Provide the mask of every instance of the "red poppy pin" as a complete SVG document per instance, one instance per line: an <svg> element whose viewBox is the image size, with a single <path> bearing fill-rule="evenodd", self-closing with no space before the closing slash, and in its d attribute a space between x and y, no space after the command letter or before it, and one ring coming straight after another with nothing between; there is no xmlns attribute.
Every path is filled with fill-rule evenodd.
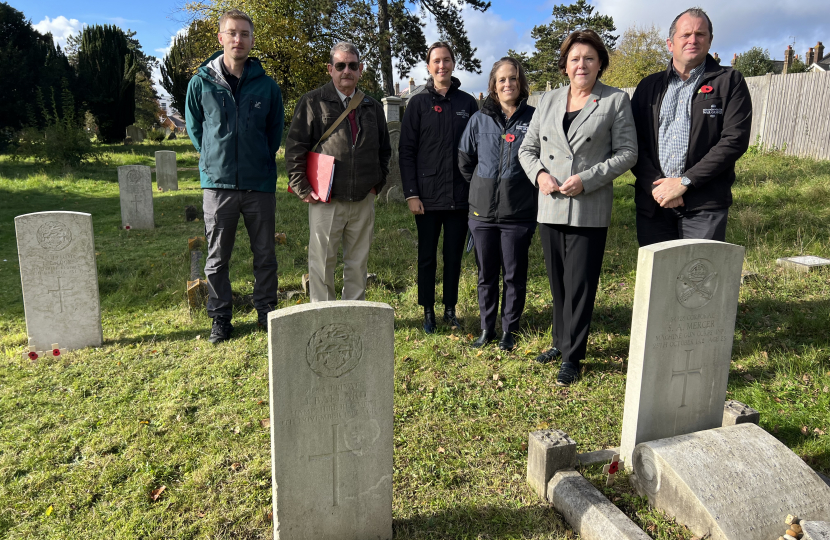
<svg viewBox="0 0 830 540"><path fill-rule="evenodd" d="M435 106L433 106L433 110L438 113L441 113L442 111L442 107L437 105Z"/></svg>
<svg viewBox="0 0 830 540"><path fill-rule="evenodd" d="M707 94L712 92L713 91L713 87L709 85L704 85L699 89L699 93Z"/></svg>
<svg viewBox="0 0 830 540"><path fill-rule="evenodd" d="M506 142L511 143L515 141L515 135L513 134L506 134L502 136Z"/></svg>

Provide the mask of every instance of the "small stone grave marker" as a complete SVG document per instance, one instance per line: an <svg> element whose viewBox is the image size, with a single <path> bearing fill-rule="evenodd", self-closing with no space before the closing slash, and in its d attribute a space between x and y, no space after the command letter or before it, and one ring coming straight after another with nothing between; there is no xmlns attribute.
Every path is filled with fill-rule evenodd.
<svg viewBox="0 0 830 540"><path fill-rule="evenodd" d="M268 318L274 533L278 540L319 539L358 540L384 540L392 538L394 313L391 307L381 303L341 301L300 305L271 312Z"/></svg>
<svg viewBox="0 0 830 540"><path fill-rule="evenodd" d="M628 468L632 466L631 454L638 443L721 426L729 371L744 251L744 247L708 240L678 240L647 246L639 249L620 453Z"/></svg>
<svg viewBox="0 0 830 540"><path fill-rule="evenodd" d="M155 152L156 172L156 177L157 187L163 191L173 191L178 190L177 165L176 158L176 151L171 151L161 150Z"/></svg>
<svg viewBox="0 0 830 540"><path fill-rule="evenodd" d="M382 202L405 202L400 171L399 156L399 147L401 124L399 121L390 121L388 124L392 153L389 165L389 173L386 184L377 198Z"/></svg>
<svg viewBox="0 0 830 540"><path fill-rule="evenodd" d="M54 350L73 350L102 344L102 332L92 219L90 214L75 212L53 211L27 214L15 217L15 222L29 350L26 355L32 352L41 356L55 356Z"/></svg>
<svg viewBox="0 0 830 540"><path fill-rule="evenodd" d="M612 458L610 463L603 466L602 473L608 475L606 485L608 487L612 486L615 482L615 474L618 472L622 462L619 454L615 454Z"/></svg>
<svg viewBox="0 0 830 540"><path fill-rule="evenodd" d="M122 223L122 227L126 229L154 229L153 199L151 173L150 167L140 165L118 166L118 175Z"/></svg>
<svg viewBox="0 0 830 540"><path fill-rule="evenodd" d="M134 125L130 125L126 127L126 137L129 137L133 143L138 143L143 142L145 136L144 131L140 128Z"/></svg>
<svg viewBox="0 0 830 540"><path fill-rule="evenodd" d="M795 257L779 258L776 262L778 266L794 269L803 272L808 273L816 269L820 269L830 265L830 259L814 256L797 256Z"/></svg>
<svg viewBox="0 0 830 540"><path fill-rule="evenodd" d="M780 537L782 529L781 524L787 514L793 512L807 519L830 520L830 489L804 461L774 437L755 424L743 424L701 431L638 444L633 455L633 483L640 494L648 497L650 505L666 512L698 536L708 535L713 540L767 540Z"/></svg>

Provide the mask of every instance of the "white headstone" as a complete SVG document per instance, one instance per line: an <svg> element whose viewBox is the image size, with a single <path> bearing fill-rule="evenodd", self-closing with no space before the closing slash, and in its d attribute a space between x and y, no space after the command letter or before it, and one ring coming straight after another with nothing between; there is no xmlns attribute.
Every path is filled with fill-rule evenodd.
<svg viewBox="0 0 830 540"><path fill-rule="evenodd" d="M60 348L74 349L102 345L102 330L92 220L91 214L74 212L54 211L27 214L15 217L15 223L27 332L32 345L39 350L52 348L56 342Z"/></svg>
<svg viewBox="0 0 830 540"><path fill-rule="evenodd" d="M150 167L140 165L118 166L118 175L122 223L122 227L133 229L154 229L153 199L151 173Z"/></svg>
<svg viewBox="0 0 830 540"><path fill-rule="evenodd" d="M796 515L803 520L830 520L830 489L805 462L774 437L755 424L746 423L647 442L637 446L633 454L634 474L633 482L641 494L648 496L649 504L666 512L697 535L717 540L768 540L778 538L785 530L784 522L788 514Z"/></svg>
<svg viewBox="0 0 830 540"><path fill-rule="evenodd" d="M394 372L394 312L390 306L380 303L350 302L322 302L281 309L269 314L269 356L274 524L275 538L282 540L336 539L341 540L392 539L393 410Z"/></svg>
<svg viewBox="0 0 830 540"><path fill-rule="evenodd" d="M633 450L638 443L721 426L729 371L744 249L732 244L706 240L677 240L643 247L639 249L620 453L629 468Z"/></svg>
<svg viewBox="0 0 830 540"><path fill-rule="evenodd" d="M174 191L178 189L176 152L160 150L155 152L156 172L156 180L158 188L164 191Z"/></svg>
<svg viewBox="0 0 830 540"><path fill-rule="evenodd" d="M798 256L794 257L780 258L776 261L778 266L788 267L805 272L809 272L815 269L825 267L830 265L830 259L814 256Z"/></svg>

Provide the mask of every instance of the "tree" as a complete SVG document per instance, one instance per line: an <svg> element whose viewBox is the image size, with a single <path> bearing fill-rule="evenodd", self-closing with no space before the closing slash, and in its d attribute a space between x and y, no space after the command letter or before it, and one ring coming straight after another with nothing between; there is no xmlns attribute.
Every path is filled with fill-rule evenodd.
<svg viewBox="0 0 830 540"><path fill-rule="evenodd" d="M807 71L807 65L802 61L798 58L795 58L792 63L787 72L788 73L803 73Z"/></svg>
<svg viewBox="0 0 830 540"><path fill-rule="evenodd" d="M661 36L660 29L653 25L649 27L632 25L624 32L618 48L611 53L609 70L601 77L604 83L621 88L636 86L645 76L665 70L671 57L666 45L665 38Z"/></svg>
<svg viewBox="0 0 830 540"><path fill-rule="evenodd" d="M745 77L759 76L773 71L773 64L770 58L768 50L756 46L752 48L744 53L738 55L733 67Z"/></svg>
<svg viewBox="0 0 830 540"><path fill-rule="evenodd" d="M49 96L56 92L61 93L63 88L62 80L66 79L67 89L73 94L76 90L75 77L65 55L60 48L55 46L51 34L41 34L32 28L31 21L26 20L23 13L13 8L8 3L0 3L0 73L6 74L3 84L2 99L0 99L0 130L17 130L29 123L33 123L35 127L44 127L42 115L36 114L35 98L38 87L43 94ZM64 114L61 101L58 105L59 113ZM72 114L76 111L65 111Z"/></svg>
<svg viewBox="0 0 830 540"><path fill-rule="evenodd" d="M84 29L78 51L78 75L84 90L84 97L91 111L96 118L100 137L107 143L115 142L123 139L125 135L125 127L135 122L135 86L136 76L141 67L137 59L136 52L130 45L124 32L115 26L109 25L94 25Z"/></svg>
<svg viewBox="0 0 830 540"><path fill-rule="evenodd" d="M216 27L204 20L195 20L189 26L186 33L174 37L170 50L161 63L161 84L171 97L171 104L173 108L183 114L185 110L185 104L187 87L190 80L206 57L215 50L214 44L216 39L213 33Z"/></svg>
<svg viewBox="0 0 830 540"><path fill-rule="evenodd" d="M554 86L567 81L567 77L559 72L558 63L562 44L569 34L576 30L592 29L599 35L609 52L613 51L618 37L612 34L616 29L612 17L593 13L595 8L583 0L579 0L569 5L563 4L554 6L552 13L554 19L547 25L534 26L530 36L536 40L535 45L536 50L528 58L527 53L519 53L513 50L508 51L508 55L520 59L524 59L523 65L526 71L532 89L544 88L549 80Z"/></svg>

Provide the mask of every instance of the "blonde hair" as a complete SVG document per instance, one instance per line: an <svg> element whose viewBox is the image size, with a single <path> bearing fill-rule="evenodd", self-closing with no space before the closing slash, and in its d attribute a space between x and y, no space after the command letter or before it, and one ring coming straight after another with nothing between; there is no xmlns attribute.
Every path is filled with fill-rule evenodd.
<svg viewBox="0 0 830 540"><path fill-rule="evenodd" d="M225 23L228 19L243 20L247 21L250 24L252 33L254 30L254 24L252 20L249 15L240 10L236 9L232 9L223 13L218 22L219 26L220 33Z"/></svg>

